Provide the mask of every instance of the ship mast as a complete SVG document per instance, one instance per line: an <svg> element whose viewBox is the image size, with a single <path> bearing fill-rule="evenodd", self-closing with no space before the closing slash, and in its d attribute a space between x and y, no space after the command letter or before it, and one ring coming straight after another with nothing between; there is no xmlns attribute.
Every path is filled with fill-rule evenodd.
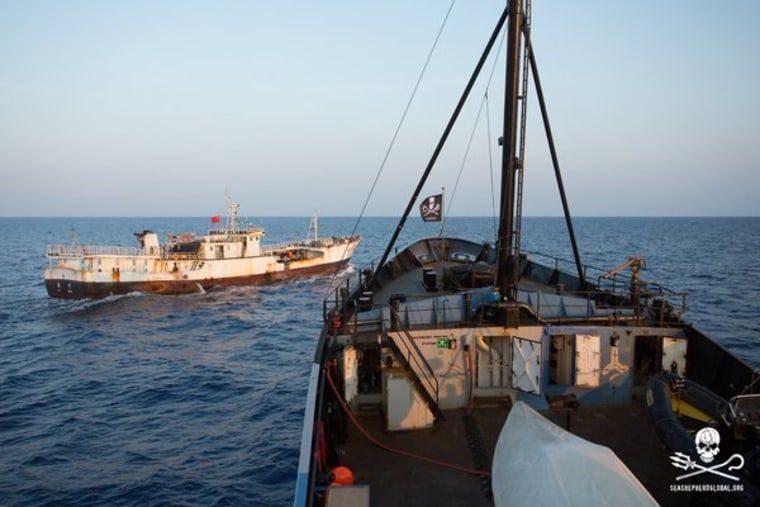
<svg viewBox="0 0 760 507"><path fill-rule="evenodd" d="M237 234L239 231L239 222L238 218L239 214L239 204L233 202L230 196L226 195L227 200L228 202L227 206L226 229L226 234Z"/></svg>
<svg viewBox="0 0 760 507"><path fill-rule="evenodd" d="M522 0L509 0L508 11L507 51L504 119L502 149L502 178L500 208L500 221L498 241L497 274L497 288L504 299L516 301L518 278L518 271L515 266L519 258L515 233L515 190L517 172L521 162L518 158L518 136L519 63L522 44Z"/></svg>
<svg viewBox="0 0 760 507"><path fill-rule="evenodd" d="M506 301L516 301L519 276L520 246L519 231L520 227L522 182L517 177L521 174L523 163L520 156L525 130L525 114L518 123L519 103L526 100L527 79L523 79L523 90L520 89L520 55L524 51L530 64L552 157L581 287L586 287L585 279L579 255L550 128L533 52L530 48L526 22L530 17L530 0L507 0L507 5L501 15L427 166L394 231L374 272L373 279L385 264L412 209L473 86L507 18L509 19L507 31L507 49L504 118L502 144L502 167L499 228L497 242L497 275L495 287ZM527 64L523 72L528 74Z"/></svg>
<svg viewBox="0 0 760 507"><path fill-rule="evenodd" d="M530 0L508 0L509 21L507 35L508 43L506 69L504 126L502 145L502 176L500 222L497 251L497 278L496 287L504 299L516 302L519 277L522 179L525 133L525 103L527 99L528 63L532 74L554 170L581 289L585 289L586 282L558 160L536 62L530 42ZM519 87L520 70L518 65L522 50L526 63L523 69L523 89ZM520 101L522 101L522 116L518 122L518 112Z"/></svg>

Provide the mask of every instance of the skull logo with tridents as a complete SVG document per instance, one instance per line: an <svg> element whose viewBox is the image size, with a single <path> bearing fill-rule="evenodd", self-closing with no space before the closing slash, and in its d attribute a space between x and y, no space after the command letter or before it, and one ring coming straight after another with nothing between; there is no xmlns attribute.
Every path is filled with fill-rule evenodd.
<svg viewBox="0 0 760 507"><path fill-rule="evenodd" d="M711 427L705 427L698 431L695 438L696 448L701 460L705 463L711 463L716 457L719 452L720 436L719 432L715 429Z"/></svg>

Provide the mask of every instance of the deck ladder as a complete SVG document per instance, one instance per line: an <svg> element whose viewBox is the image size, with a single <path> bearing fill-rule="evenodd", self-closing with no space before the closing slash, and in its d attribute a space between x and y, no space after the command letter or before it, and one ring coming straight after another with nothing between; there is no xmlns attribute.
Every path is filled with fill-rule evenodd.
<svg viewBox="0 0 760 507"><path fill-rule="evenodd" d="M396 309L391 306L391 318L395 322L398 332L388 335L390 345L396 356L409 374L416 389L423 398L437 421L444 420L444 416L438 405L438 381L432 369L417 346L408 330L404 325Z"/></svg>

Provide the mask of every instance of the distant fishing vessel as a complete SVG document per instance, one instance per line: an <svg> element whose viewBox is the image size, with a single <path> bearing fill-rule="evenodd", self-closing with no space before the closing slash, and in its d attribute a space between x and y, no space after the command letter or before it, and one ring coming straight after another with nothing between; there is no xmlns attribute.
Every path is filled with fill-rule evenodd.
<svg viewBox="0 0 760 507"><path fill-rule="evenodd" d="M686 294L643 279L644 259L633 255L615 267L599 270L581 264L530 39L530 0L509 0L380 261L337 289L325 305L324 324L311 367L294 501L294 506L498 505L691 505L707 496L708 505L760 506L760 373L685 320ZM443 236L423 238L400 250L394 244L488 55L505 27L507 44L499 229L495 243ZM540 107L574 256L572 263L520 249L523 166L528 85L531 75ZM438 196L430 196L419 206L424 220L440 221L443 209Z"/></svg>
<svg viewBox="0 0 760 507"><path fill-rule="evenodd" d="M169 235L167 244L160 245L157 233L147 230L135 234L139 242L138 247L76 245L73 235L71 245L48 245L46 255L50 263L44 274L47 291L50 297L68 299L101 298L108 296L136 292L164 294L181 294L205 291L219 286L242 285L263 285L297 278L333 273L347 265L360 240L359 236L318 238L318 216L314 213L309 233L314 235L305 241L267 247L260 244L265 232L263 228L251 226L241 229L238 216L240 206L229 199L225 227L210 230L206 235L185 234ZM214 216L211 223L221 224L221 216Z"/></svg>

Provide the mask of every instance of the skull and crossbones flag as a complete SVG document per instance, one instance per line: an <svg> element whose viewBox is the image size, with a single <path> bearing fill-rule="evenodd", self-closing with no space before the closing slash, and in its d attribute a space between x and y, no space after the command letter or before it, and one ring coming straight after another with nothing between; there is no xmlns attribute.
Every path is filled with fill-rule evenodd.
<svg viewBox="0 0 760 507"><path fill-rule="evenodd" d="M443 206L443 194L438 194L430 196L423 200L419 207L421 216L424 222L434 222L442 220Z"/></svg>

